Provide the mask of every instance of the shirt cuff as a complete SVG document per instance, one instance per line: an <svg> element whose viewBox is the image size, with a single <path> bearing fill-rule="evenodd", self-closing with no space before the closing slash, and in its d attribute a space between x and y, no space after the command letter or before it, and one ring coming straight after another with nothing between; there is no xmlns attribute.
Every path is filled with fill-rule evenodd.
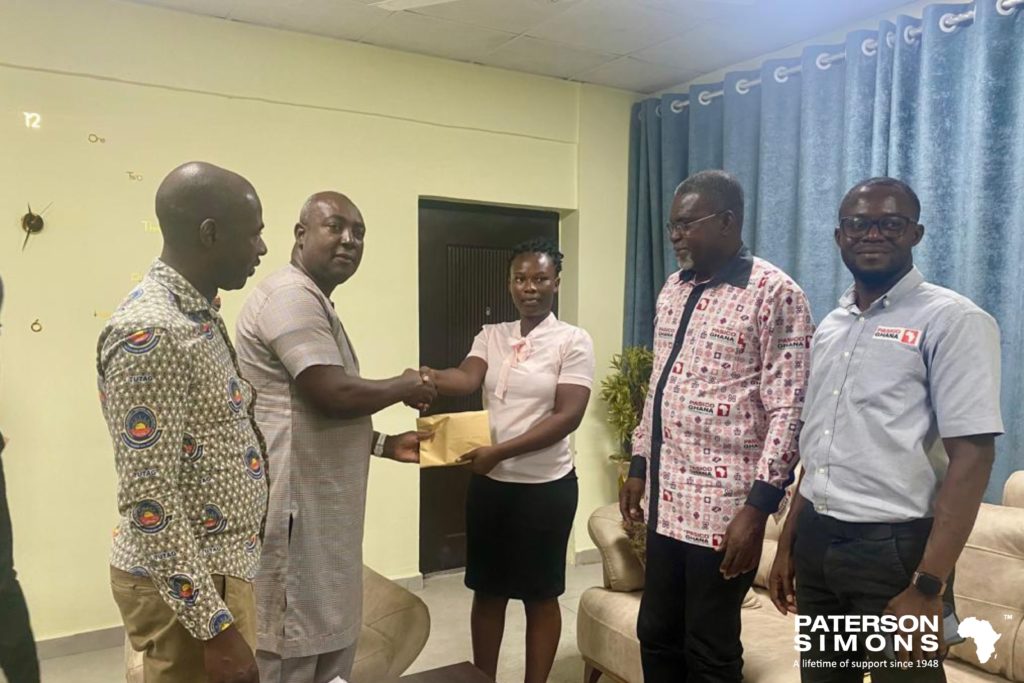
<svg viewBox="0 0 1024 683"><path fill-rule="evenodd" d="M785 494L785 491L769 484L762 480L755 481L745 503L767 514L773 514L777 512L780 504Z"/></svg>
<svg viewBox="0 0 1024 683"><path fill-rule="evenodd" d="M647 460L642 456L633 456L630 462L628 477L633 478L637 478L646 479L647 467Z"/></svg>

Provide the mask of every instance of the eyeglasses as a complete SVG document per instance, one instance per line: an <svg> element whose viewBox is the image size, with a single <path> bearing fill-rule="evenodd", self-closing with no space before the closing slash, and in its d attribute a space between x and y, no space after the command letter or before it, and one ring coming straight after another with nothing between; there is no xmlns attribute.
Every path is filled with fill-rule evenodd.
<svg viewBox="0 0 1024 683"><path fill-rule="evenodd" d="M893 214L895 215L887 215L875 220L860 216L844 217L840 219L839 224L840 229L848 238L855 239L862 238L868 234L872 227L877 227L881 236L892 239L902 236L907 227L915 221L905 216Z"/></svg>
<svg viewBox="0 0 1024 683"><path fill-rule="evenodd" d="M695 225L702 222L726 213L726 211L721 211L696 219L688 221L670 221L665 224L666 231L670 237L674 234L678 233L682 234L686 234L690 233Z"/></svg>

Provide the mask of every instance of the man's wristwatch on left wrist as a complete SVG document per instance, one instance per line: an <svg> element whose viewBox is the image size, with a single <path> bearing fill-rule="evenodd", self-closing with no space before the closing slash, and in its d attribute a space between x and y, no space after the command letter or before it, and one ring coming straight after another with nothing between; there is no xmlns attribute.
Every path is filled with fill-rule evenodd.
<svg viewBox="0 0 1024 683"><path fill-rule="evenodd" d="M943 581L934 575L925 572L917 571L912 576L911 583L920 593L926 596L933 597L940 595L943 591L945 586Z"/></svg>
<svg viewBox="0 0 1024 683"><path fill-rule="evenodd" d="M373 456L378 457L384 457L384 447L387 436L383 433L377 433L376 438L371 451Z"/></svg>

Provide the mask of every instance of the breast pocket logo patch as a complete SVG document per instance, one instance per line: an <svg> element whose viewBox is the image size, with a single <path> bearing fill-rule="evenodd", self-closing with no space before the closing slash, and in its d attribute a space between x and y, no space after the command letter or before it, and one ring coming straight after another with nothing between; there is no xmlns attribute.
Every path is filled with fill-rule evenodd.
<svg viewBox="0 0 1024 683"><path fill-rule="evenodd" d="M921 334L921 330L909 328L897 327L886 327L880 326L874 332L873 339L878 339L897 342L904 345L915 347L919 346Z"/></svg>

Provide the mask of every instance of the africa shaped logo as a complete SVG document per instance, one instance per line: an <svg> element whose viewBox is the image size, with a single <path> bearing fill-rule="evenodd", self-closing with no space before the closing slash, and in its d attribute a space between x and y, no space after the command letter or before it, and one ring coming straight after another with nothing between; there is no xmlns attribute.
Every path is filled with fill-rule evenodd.
<svg viewBox="0 0 1024 683"><path fill-rule="evenodd" d="M1003 635L996 632L989 621L967 616L959 625L958 634L963 638L968 638L973 641L979 662L983 664L988 662L994 654L996 643Z"/></svg>

